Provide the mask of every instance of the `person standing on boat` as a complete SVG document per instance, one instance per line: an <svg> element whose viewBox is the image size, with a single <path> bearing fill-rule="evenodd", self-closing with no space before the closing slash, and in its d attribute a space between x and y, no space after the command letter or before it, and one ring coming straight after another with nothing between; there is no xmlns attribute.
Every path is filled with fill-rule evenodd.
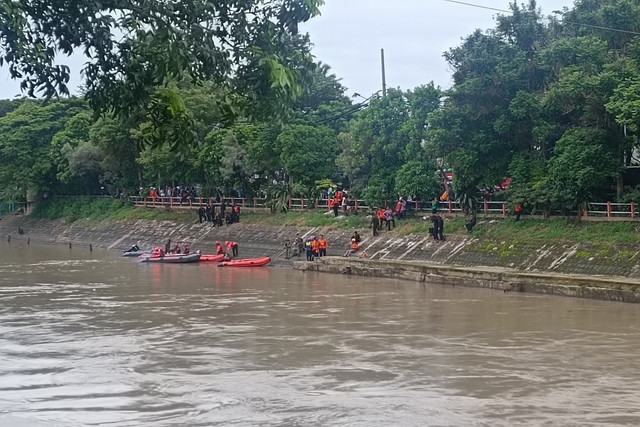
<svg viewBox="0 0 640 427"><path fill-rule="evenodd" d="M169 238L167 242L165 244L165 248L164 252L167 254L169 254L171 251L171 239Z"/></svg>
<svg viewBox="0 0 640 427"><path fill-rule="evenodd" d="M216 240L216 254L219 255L223 254L225 253L224 249L218 240L217 242Z"/></svg>
<svg viewBox="0 0 640 427"><path fill-rule="evenodd" d="M231 244L232 253L234 257L237 257L238 255L238 243L234 241L232 241Z"/></svg>

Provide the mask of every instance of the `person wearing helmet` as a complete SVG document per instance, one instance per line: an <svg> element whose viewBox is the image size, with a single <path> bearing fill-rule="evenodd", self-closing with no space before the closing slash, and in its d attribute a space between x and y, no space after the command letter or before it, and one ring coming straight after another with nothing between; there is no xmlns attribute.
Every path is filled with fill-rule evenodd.
<svg viewBox="0 0 640 427"><path fill-rule="evenodd" d="M351 241L351 245L349 249L345 252L344 257L349 257L355 253L359 250L359 244L355 238L352 238Z"/></svg>
<svg viewBox="0 0 640 427"><path fill-rule="evenodd" d="M305 241L306 257L307 261L314 261L313 248L313 242L311 237L310 237Z"/></svg>

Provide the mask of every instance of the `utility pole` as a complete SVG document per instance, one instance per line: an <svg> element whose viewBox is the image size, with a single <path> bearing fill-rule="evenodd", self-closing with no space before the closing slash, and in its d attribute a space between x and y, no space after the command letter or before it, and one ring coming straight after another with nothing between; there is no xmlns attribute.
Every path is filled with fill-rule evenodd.
<svg viewBox="0 0 640 427"><path fill-rule="evenodd" d="M382 87L383 97L386 97L386 91L387 93L386 87L386 83L385 66L384 49L381 49L381 59L382 79Z"/></svg>

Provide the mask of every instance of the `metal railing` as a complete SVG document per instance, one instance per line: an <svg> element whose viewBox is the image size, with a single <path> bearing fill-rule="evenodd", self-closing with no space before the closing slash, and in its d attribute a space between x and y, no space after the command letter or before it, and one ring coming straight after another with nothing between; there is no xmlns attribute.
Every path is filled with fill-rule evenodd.
<svg viewBox="0 0 640 427"><path fill-rule="evenodd" d="M134 197L129 198L137 206L151 207L180 208L194 208L205 207L208 203L219 209L221 203L213 198L193 197L186 198L178 197ZM620 203L608 202L606 203L590 203L588 210L582 211L582 217L629 218L637 218L637 203ZM290 198L289 203L289 209L293 211L311 210L326 211L330 209L330 199L316 199L311 201L301 198ZM487 215L506 216L510 215L510 207L507 202L499 201L480 201L479 206L479 212ZM224 201L228 208L235 204L241 207L268 208L267 198L249 198L225 197ZM460 204L454 201L440 202L437 211L441 213L458 214L463 212ZM407 201L407 210L412 211L423 212L432 210L432 202ZM367 212L369 209L364 200L352 200L350 211L354 210ZM561 212L552 211L549 216L563 216ZM387 203L390 207L395 208L394 203ZM577 211L572 213L577 216Z"/></svg>

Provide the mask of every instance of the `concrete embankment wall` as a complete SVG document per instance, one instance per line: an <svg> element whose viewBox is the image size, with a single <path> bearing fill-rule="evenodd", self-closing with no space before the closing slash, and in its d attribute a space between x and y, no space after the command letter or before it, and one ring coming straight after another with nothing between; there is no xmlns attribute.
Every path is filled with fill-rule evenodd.
<svg viewBox="0 0 640 427"><path fill-rule="evenodd" d="M395 232L382 232L374 238L369 230L359 230L363 238L360 251L367 253L368 261L375 260L380 267L365 270L367 275L415 279L424 272L414 273L415 266L434 268L425 277L447 278L447 272L456 272L450 281L465 280L470 272L482 272L483 276L474 275L467 283L501 289L549 293L626 301L634 301L636 281L640 279L640 251L630 247L605 252L587 243L569 245L555 242L540 246L485 241L465 235L449 236L446 242L437 242L425 235L398 236ZM330 242L329 255L341 256L349 246L349 238L353 230L331 230L314 228L236 224L219 228L206 224L148 220L112 221L97 222L81 220L68 224L61 220L43 220L21 215L7 215L0 220L0 235L6 242L10 235L12 244L26 242L66 245L72 244L74 248L100 247L119 251L127 249L135 241L143 248L161 245L169 238L174 242L188 242L193 250L199 249L204 253L213 253L216 241L236 240L239 244L240 257L272 256L272 265L290 267L297 258L286 260L284 254L284 240L288 237L292 243L296 233L305 236L324 234ZM607 283L606 288L615 290L611 295L600 292L590 293L582 281L579 290L571 291L561 280L564 275L579 275L583 278L593 278L592 282ZM317 265L335 272L335 268L324 267L328 262ZM24 230L24 234L18 235L18 226ZM621 297L618 291L625 289L625 296ZM500 272L500 276L486 274ZM561 293L560 286L566 286Z"/></svg>
<svg viewBox="0 0 640 427"><path fill-rule="evenodd" d="M326 257L314 262L296 261L293 268L300 270L371 277L381 277L458 286L479 287L500 290L507 292L522 292L586 298L636 303L640 302L640 280L616 277L563 274L548 272L526 272L507 268L475 266L471 267L391 260L373 260L357 258Z"/></svg>

